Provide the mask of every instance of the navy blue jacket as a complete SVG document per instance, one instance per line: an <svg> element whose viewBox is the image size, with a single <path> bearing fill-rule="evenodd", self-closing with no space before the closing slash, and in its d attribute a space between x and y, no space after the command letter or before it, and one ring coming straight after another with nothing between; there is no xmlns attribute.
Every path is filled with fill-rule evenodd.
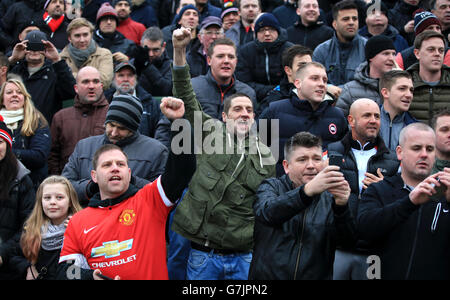
<svg viewBox="0 0 450 300"><path fill-rule="evenodd" d="M262 100L267 94L270 91L279 84L285 73L284 72L281 61L281 57L284 50L292 46L293 44L287 41L281 34L278 39L271 43L260 43L257 39L253 41L241 46L238 52L238 62L236 69L236 78L247 84L255 90L258 102Z"/></svg>
<svg viewBox="0 0 450 300"><path fill-rule="evenodd" d="M333 107L329 101L325 101L321 102L318 108L314 110L308 101L299 99L294 93L290 98L270 103L268 108L260 115L259 122L261 134L261 119L267 119L267 132L270 137L267 145L271 144L271 124L270 120L279 119L279 158L277 164L277 176L284 175L284 170L282 166L282 162L284 158L284 145L287 139L288 139L298 132L307 131L317 136L321 137L324 151L329 143L338 141L342 139L348 130L348 126L347 121L342 112L339 108ZM271 148L273 153L273 145Z"/></svg>

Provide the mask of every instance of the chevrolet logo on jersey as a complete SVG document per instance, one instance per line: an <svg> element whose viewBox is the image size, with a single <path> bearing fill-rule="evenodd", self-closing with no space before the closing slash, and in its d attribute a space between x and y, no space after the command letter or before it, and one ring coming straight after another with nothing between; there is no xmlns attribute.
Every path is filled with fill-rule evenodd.
<svg viewBox="0 0 450 300"><path fill-rule="evenodd" d="M115 257L119 256L122 251L124 251L132 249L133 239L130 239L119 243L118 240L106 242L103 243L103 246L97 247L92 249L91 253L91 257L96 257L105 256L105 258L108 258Z"/></svg>

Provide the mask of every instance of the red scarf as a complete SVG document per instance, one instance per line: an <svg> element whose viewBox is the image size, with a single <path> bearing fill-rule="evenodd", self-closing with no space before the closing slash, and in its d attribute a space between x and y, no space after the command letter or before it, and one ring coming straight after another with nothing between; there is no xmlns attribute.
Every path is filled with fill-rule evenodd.
<svg viewBox="0 0 450 300"><path fill-rule="evenodd" d="M45 12L43 16L43 18L46 23L50 28L52 32L55 32L59 27L62 23L64 19L64 15L63 15L58 19L54 19L50 16L49 16L48 12Z"/></svg>

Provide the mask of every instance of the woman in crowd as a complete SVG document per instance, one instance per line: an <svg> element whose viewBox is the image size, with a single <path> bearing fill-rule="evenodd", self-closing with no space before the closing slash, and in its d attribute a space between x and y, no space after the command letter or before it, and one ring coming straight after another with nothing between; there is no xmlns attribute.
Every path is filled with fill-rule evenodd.
<svg viewBox="0 0 450 300"><path fill-rule="evenodd" d="M10 130L9 130L0 115L0 217L0 280L25 278L27 262L24 258L13 256L16 248L19 247L19 241L24 222L33 208L34 204L35 191L33 187L33 183L28 175L29 171L15 157L12 150L12 138Z"/></svg>
<svg viewBox="0 0 450 300"><path fill-rule="evenodd" d="M0 115L2 115L7 126L12 131L13 143L12 149L15 155L31 172L30 176L35 187L39 186L43 179L47 178L48 170L47 160L50 152L51 144L50 130L47 122L44 116L35 107L30 96L21 80L15 79L8 79L2 86L0 93Z"/></svg>
<svg viewBox="0 0 450 300"><path fill-rule="evenodd" d="M24 227L25 228L21 238L21 247L24 255L30 263L27 269L26 279L30 280L37 279L55 279L57 265L65 231L69 218L78 211L82 209L78 201L77 195L69 180L61 176L50 176L44 180L37 190L36 197L36 203L34 208Z"/></svg>

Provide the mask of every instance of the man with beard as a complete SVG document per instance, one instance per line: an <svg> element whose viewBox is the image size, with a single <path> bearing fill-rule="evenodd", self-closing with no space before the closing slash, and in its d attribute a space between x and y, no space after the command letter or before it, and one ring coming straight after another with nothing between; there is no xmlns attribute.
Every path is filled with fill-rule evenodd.
<svg viewBox="0 0 450 300"><path fill-rule="evenodd" d="M130 17L131 11L131 0L112 0L112 5L117 12L119 23L117 26L116 30L123 34L127 39L131 40L138 45L146 28L144 25L135 21Z"/></svg>
<svg viewBox="0 0 450 300"><path fill-rule="evenodd" d="M154 96L167 96L172 95L172 74L170 66L171 64L171 60L168 55L166 49L166 43L164 39L162 31L157 27L149 27L144 33L142 37L140 50L142 50L135 60L135 65L143 70L140 73L138 69L139 79L139 83L146 91Z"/></svg>
<svg viewBox="0 0 450 300"><path fill-rule="evenodd" d="M372 243L372 249L371 254L377 254L379 263L378 279L391 280L405 279L410 280L450 280L450 258L448 254L450 250L450 214L448 213L450 197L450 169L446 168L440 172L430 175L435 158L435 147L436 137L432 128L425 124L417 122L406 126L400 134L399 145L396 150L398 158L401 162L401 173L377 183L371 184L361 197L357 217L357 226L360 237ZM367 276L377 275L372 273L367 270Z"/></svg>
<svg viewBox="0 0 450 300"><path fill-rule="evenodd" d="M333 20L332 25L335 30L335 35L330 39L317 46L314 50L312 60L319 62L326 67L329 82L334 85L340 86L354 79L354 74L359 65L366 60L365 55L365 49L366 39L362 37L357 33L358 29L358 10L356 4L351 0L344 0L337 3L333 8Z"/></svg>
<svg viewBox="0 0 450 300"><path fill-rule="evenodd" d="M59 51L63 49L68 43L67 34L66 30L69 23L66 18L64 14L65 8L65 0L47 0L44 6L45 12L43 16L44 23L46 24L45 29L43 25L42 30L47 33L50 42L52 42Z"/></svg>
<svg viewBox="0 0 450 300"><path fill-rule="evenodd" d="M379 136L380 124L380 109L377 103L370 99L361 98L357 100L351 105L348 120L351 130L342 140L329 145L327 154L329 158L333 156L338 156L343 161L340 169L351 188L351 194L348 203L352 215L356 217L360 196L369 185L373 183L381 180L386 176L393 176L398 172L399 163L394 152L390 151L385 145L383 139ZM333 278L342 280L347 279L352 279L359 280L366 279L366 271L367 267L366 260L369 249L366 242L358 240L355 245L338 245L338 249L336 253Z"/></svg>
<svg viewBox="0 0 450 300"><path fill-rule="evenodd" d="M112 88L105 92L107 100L111 102L114 96L129 94L134 96L139 99L143 107L143 114L138 131L142 134L156 139L169 148L169 141L170 137L169 133L170 129L170 123L168 119L164 117L160 109L158 102L137 83L136 69L132 63L124 62L117 65L115 69L115 73L112 85Z"/></svg>
<svg viewBox="0 0 450 300"><path fill-rule="evenodd" d="M55 114L51 126L52 145L48 162L50 174L61 174L63 169L74 149L78 141L87 137L104 133L104 124L107 111L109 106L103 92L103 86L100 79L100 73L93 67L88 66L81 69L77 75L76 82L74 86L76 94L74 101L74 106L62 109Z"/></svg>

